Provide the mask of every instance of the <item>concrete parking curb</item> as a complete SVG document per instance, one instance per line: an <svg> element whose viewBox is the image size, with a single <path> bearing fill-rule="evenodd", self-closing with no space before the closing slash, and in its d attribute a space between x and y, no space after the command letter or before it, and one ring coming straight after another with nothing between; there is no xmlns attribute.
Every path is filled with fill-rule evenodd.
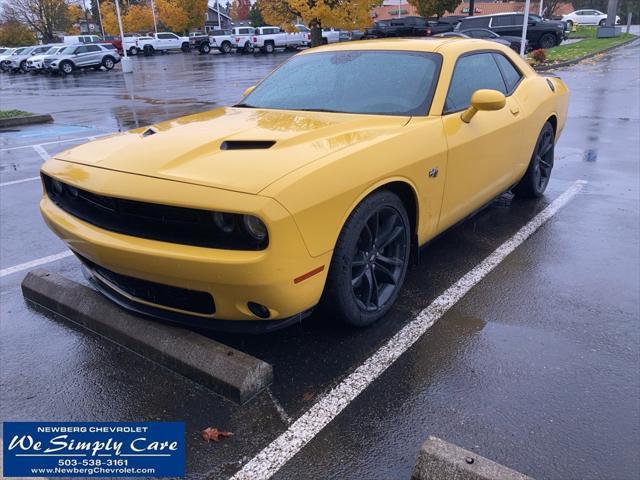
<svg viewBox="0 0 640 480"><path fill-rule="evenodd" d="M53 117L49 114L45 114L43 115L32 115L11 117L0 119L0 128L43 123L53 122Z"/></svg>
<svg viewBox="0 0 640 480"><path fill-rule="evenodd" d="M457 446L431 436L423 443L410 480L533 480L532 478Z"/></svg>
<svg viewBox="0 0 640 480"><path fill-rule="evenodd" d="M37 269L28 273L22 283L23 296L29 301L106 338L207 387L221 395L238 403L245 403L273 382L273 369L270 364L192 331L131 315L92 289L54 273L41 269Z"/></svg>
<svg viewBox="0 0 640 480"><path fill-rule="evenodd" d="M607 48L603 50L585 55L568 61L547 65L534 65L533 68L537 71L547 71L569 66L576 64L584 60L606 53L610 52L618 48L628 45L633 42L634 42L640 39L638 37L632 38L624 42Z"/></svg>

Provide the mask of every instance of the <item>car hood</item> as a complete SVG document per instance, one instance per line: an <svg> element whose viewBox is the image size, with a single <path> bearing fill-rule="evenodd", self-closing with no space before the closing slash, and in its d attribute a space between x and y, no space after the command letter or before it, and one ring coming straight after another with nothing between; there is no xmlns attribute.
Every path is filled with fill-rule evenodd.
<svg viewBox="0 0 640 480"><path fill-rule="evenodd" d="M372 145L396 134L411 117L347 114L239 108L229 107L167 121L94 141L57 154L56 159L118 171L255 194L285 175L320 158L343 149Z"/></svg>

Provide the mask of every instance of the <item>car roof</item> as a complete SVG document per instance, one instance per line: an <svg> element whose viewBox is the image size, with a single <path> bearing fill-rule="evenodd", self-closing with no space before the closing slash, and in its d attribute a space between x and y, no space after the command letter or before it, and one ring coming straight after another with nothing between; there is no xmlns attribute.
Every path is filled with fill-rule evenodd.
<svg viewBox="0 0 640 480"><path fill-rule="evenodd" d="M450 54L458 54L466 51L479 50L487 47L487 44L491 44L492 48L499 48L492 43L485 40L461 38L457 37L423 37L421 38L390 38L367 40L361 40L357 42L348 42L336 43L302 51L299 55L308 55L316 52L339 51L372 51L376 50L397 51L438 52Z"/></svg>

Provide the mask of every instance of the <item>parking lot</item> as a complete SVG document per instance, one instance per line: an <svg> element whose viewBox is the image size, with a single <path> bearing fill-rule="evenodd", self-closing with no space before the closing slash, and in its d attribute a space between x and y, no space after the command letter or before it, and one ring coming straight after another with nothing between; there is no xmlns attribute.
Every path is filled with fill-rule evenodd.
<svg viewBox="0 0 640 480"><path fill-rule="evenodd" d="M230 478L285 431L299 432L291 424L324 398L454 284L567 191L576 193L486 276L477 278L468 294L455 303L387 369L364 379L364 391L327 420L328 425L300 446L293 440L270 452L270 461L254 461L255 468L275 469L274 479L309 478L372 479L408 478L421 443L432 434L536 478L587 479L631 479L640 476L640 423L639 234L640 48L636 42L599 59L557 71L572 91L569 120L556 150L555 171L545 197L537 201L500 199L427 245L420 254L420 264L411 269L398 303L384 320L365 330L346 329L319 312L298 325L267 335L210 334L213 338L271 363L276 374L272 387L241 407L192 382L129 351L25 305L19 285L28 270L38 265L84 283L78 263L40 220L38 168L46 157L98 136L236 102L245 90L290 56L286 53L254 56L178 54L134 58L134 74L124 76L120 71L79 73L68 76L2 75L2 108L52 114L55 123L0 131L1 378L0 414L4 420L65 421L185 421L187 426L187 470L190 478ZM220 443L204 443L199 432L210 425L235 434Z"/></svg>

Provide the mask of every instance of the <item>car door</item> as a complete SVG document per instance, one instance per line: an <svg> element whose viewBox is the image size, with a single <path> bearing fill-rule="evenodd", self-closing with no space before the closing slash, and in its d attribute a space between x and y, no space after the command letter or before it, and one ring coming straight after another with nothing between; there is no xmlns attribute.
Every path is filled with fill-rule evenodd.
<svg viewBox="0 0 640 480"><path fill-rule="evenodd" d="M583 19L582 23L591 25L592 24L596 24L597 22L596 12L593 10L585 10L584 12Z"/></svg>
<svg viewBox="0 0 640 480"><path fill-rule="evenodd" d="M74 53L74 62L77 67L81 67L86 66L88 57L88 45L83 45L78 47L77 47Z"/></svg>
<svg viewBox="0 0 640 480"><path fill-rule="evenodd" d="M444 196L438 230L442 230L454 224L489 201L517 181L522 163L523 153L520 145L519 104L513 93L517 88L518 82L511 81L509 89L500 66L494 55L503 55L498 52L483 51L460 55L456 63L447 93L442 119L448 146L448 162ZM461 113L469 107L472 94L479 89L497 90L507 95L505 108L495 111L478 111L468 124L462 121Z"/></svg>
<svg viewBox="0 0 640 480"><path fill-rule="evenodd" d="M102 63L102 57L104 52L102 48L98 45L94 44L86 45L87 51L87 56L86 65L98 65Z"/></svg>

